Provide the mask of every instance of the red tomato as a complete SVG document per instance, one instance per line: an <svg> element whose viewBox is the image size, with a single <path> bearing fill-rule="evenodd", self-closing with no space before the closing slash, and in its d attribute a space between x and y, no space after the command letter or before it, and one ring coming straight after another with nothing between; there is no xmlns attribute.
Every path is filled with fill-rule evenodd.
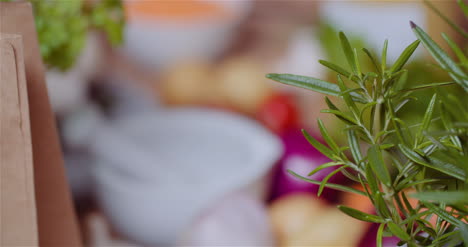
<svg viewBox="0 0 468 247"><path fill-rule="evenodd" d="M268 98L265 103L261 106L257 115L257 119L273 132L278 134L282 134L287 129L291 127L295 127L298 123L298 112L297 107L291 95L277 93Z"/></svg>

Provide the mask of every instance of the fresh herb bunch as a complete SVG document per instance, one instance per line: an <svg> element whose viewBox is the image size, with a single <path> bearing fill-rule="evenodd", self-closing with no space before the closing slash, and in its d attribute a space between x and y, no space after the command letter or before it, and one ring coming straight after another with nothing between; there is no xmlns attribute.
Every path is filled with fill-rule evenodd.
<svg viewBox="0 0 468 247"><path fill-rule="evenodd" d="M85 45L86 39L89 29L98 29L104 31L107 37L112 44L116 45L121 43L123 39L124 15L121 0L102 0L94 2L83 0L69 0L65 1L55 0L29 0L33 5L36 25L40 46L41 54L46 65L50 68L55 68L64 71L72 67ZM13 0L0 0L9 2Z"/></svg>
<svg viewBox="0 0 468 247"><path fill-rule="evenodd" d="M440 69L433 69L437 65L432 64L428 64L424 56L418 56L411 59L405 66L408 71L405 87L413 87L420 86L422 82L444 82L451 79L446 72ZM346 59L342 51L339 37L336 35L339 31L338 29L326 22L320 21L317 34L320 40L321 46L325 53L325 59L329 61L333 61L338 65L342 67L346 66ZM411 95L419 100L411 101L403 108L399 112L399 117L403 119L407 124L412 125L417 124L425 110L435 90L434 88L429 90L422 90L416 91ZM357 35L351 36L347 34L350 44L359 51L363 48L370 47L369 42L361 35ZM369 59L360 60L361 70L366 71L373 70L374 66ZM330 132L331 136L339 144L345 143L344 136L337 132ZM327 81L336 83L336 74L331 69L323 79ZM328 124L327 128L344 128L345 124L340 121L335 121ZM444 87L454 94L459 94L456 87ZM320 63L326 63L326 61L319 60ZM369 50L374 54L375 50ZM434 124L442 124L437 122Z"/></svg>
<svg viewBox="0 0 468 247"><path fill-rule="evenodd" d="M468 60L464 51L449 38L443 34L458 59L457 63L420 28L411 22L411 27L418 39L406 48L392 66L387 65L387 40L384 44L379 61L368 49L362 49L374 66L373 71L362 71L357 49L352 47L344 33L340 32L341 46L348 64L347 69L325 60L320 63L337 73L337 84L310 77L287 74L270 74L266 77L279 82L319 92L331 96L339 97L344 101L345 109L339 109L328 96L324 98L329 108L321 111L334 115L346 124L347 145L339 146L331 137L321 120L317 121L326 146L304 131L304 136L314 147L332 160L314 169L309 176L327 167L337 168L321 181L313 180L290 171L292 175L320 186L318 193L320 195L325 187L367 196L374 205L377 214L373 215L345 206L338 206L342 212L357 219L380 224L377 235L377 246L382 246L382 237L387 236L395 236L401 239L399 245L418 246L468 246L468 72ZM404 66L421 42L452 80L447 82L429 83L414 87L408 87L406 83L408 72ZM401 110L413 99L412 95L415 91L432 89L436 90L418 124L409 126L400 116ZM329 178L340 172L348 178L362 185L363 191L342 185L328 183ZM447 92L447 87L458 87L459 91L465 91L461 98ZM450 21L449 24L468 38L465 31ZM468 18L468 6L459 0L459 4ZM411 204L408 197L417 198L417 205Z"/></svg>

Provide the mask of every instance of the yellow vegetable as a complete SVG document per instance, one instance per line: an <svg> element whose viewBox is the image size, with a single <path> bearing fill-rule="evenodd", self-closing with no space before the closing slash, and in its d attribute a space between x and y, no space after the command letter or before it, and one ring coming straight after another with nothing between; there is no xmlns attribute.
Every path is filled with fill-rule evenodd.
<svg viewBox="0 0 468 247"><path fill-rule="evenodd" d="M286 246L287 243L297 235L301 233L308 225L312 224L327 210L327 206L322 203L319 199L309 194L294 194L285 196L275 201L271 206L269 210L270 217L272 224L273 231L280 246Z"/></svg>
<svg viewBox="0 0 468 247"><path fill-rule="evenodd" d="M309 194L293 194L279 199L272 204L269 211L273 230L277 239L279 246L285 247L310 246L333 246L348 247L357 246L364 234L368 229L369 224L354 219L342 213L335 206L327 206L314 196Z"/></svg>

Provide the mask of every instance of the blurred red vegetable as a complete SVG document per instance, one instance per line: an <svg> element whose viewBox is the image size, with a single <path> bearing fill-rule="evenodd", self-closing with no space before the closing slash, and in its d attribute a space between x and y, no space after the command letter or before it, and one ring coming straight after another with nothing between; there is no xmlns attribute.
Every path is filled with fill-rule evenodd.
<svg viewBox="0 0 468 247"><path fill-rule="evenodd" d="M284 133L288 128L295 127L298 125L299 116L297 107L291 95L276 93L269 97L261 107L257 115L257 119L273 132L280 135Z"/></svg>
<svg viewBox="0 0 468 247"><path fill-rule="evenodd" d="M320 185L313 184L301 180L288 173L288 169L302 176L312 179L320 181L328 175L334 168L332 167L324 169L309 177L308 174L315 168L320 165L331 161L327 157L322 154L311 145L307 141L303 135L300 128L291 128L284 131L282 138L285 152L283 157L280 162L276 172L273 189L273 199L288 194L302 192L306 192L316 194ZM331 202L337 202L339 194L337 191L325 188L324 192L321 197ZM328 181L332 183L340 183L344 181L344 176L339 172Z"/></svg>

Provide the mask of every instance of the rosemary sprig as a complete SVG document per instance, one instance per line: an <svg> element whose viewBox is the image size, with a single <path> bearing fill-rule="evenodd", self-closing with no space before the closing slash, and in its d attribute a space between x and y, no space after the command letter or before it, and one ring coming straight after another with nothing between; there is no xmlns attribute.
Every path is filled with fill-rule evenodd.
<svg viewBox="0 0 468 247"><path fill-rule="evenodd" d="M267 74L268 79L341 98L344 102L344 109L339 109L328 97L324 97L329 108L321 112L333 114L346 125L347 146L338 146L319 119L320 131L327 145L320 143L305 132L305 136L313 146L333 161L316 168L312 173L332 166L336 169L320 182L290 172L300 179L320 185L320 189L327 187L368 196L375 207L376 214L372 215L344 206L338 206L343 213L360 220L380 223L376 242L381 247L383 236L395 236L401 239L400 244L411 246L467 246L468 238L468 102L466 95L460 99L446 92L447 85L458 86L468 92L467 56L449 37L443 36L460 61L455 63L420 27L410 23L418 40L409 45L401 54L394 64L389 66L386 60L388 41L384 43L380 63L368 49L362 49L374 65L375 71L362 72L356 49L352 47L344 33L339 33L342 48L349 68L344 68L328 61L320 60L321 64L337 73L337 84L310 77L287 74ZM428 83L415 87L406 86L407 72L404 67L421 42L443 69L449 74L453 81L438 83ZM433 87L438 91L427 105L418 125L407 124L398 111L410 100L413 92ZM328 179L339 172L346 173L346 169L353 169L364 190L360 191L341 185L327 184ZM416 206L409 203L408 196L418 199ZM462 1L458 1L464 11L468 8ZM433 225L429 219L437 218L437 224ZM443 125L442 129L438 127L441 121ZM350 154L342 152L349 149ZM362 150L365 145L368 149Z"/></svg>

